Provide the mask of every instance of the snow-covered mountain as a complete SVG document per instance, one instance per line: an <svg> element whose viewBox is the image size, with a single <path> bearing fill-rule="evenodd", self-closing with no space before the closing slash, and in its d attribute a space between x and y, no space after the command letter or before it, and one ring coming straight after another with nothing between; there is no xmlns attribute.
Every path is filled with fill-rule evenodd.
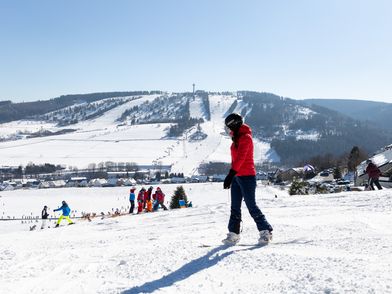
<svg viewBox="0 0 392 294"><path fill-rule="evenodd" d="M224 128L223 120L227 114L234 111L242 114L253 129L255 141L255 162L276 162L291 163L324 153L340 154L349 151L353 145L362 146L371 151L389 143L390 137L386 134L379 134L355 121L324 108L315 106L309 106L297 101L266 93L247 92L229 93L209 93L198 91L195 95L188 93L137 93L112 97L95 98L89 101L83 100L83 94L72 100L73 104L25 119L0 124L0 155L2 159L2 165L25 165L30 162L37 163L50 163L85 168L91 163L111 162L132 162L145 165L152 164L172 165L172 172L180 172L190 175L195 174L200 164L214 161L225 162L230 161L229 148L231 141ZM373 146L366 145L370 141Z"/></svg>

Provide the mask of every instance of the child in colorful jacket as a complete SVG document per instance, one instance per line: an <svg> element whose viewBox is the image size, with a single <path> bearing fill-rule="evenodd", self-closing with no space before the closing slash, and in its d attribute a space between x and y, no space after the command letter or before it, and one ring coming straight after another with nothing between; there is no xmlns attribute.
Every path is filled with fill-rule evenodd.
<svg viewBox="0 0 392 294"><path fill-rule="evenodd" d="M153 188L154 187L150 186L146 193L147 193L146 197L147 199L145 200L151 200Z"/></svg>
<svg viewBox="0 0 392 294"><path fill-rule="evenodd" d="M132 187L130 190L129 200L130 202L130 208L129 213L132 214L133 214L133 213L135 206L135 197L136 199L135 192L136 188Z"/></svg>
<svg viewBox="0 0 392 294"><path fill-rule="evenodd" d="M155 197L161 207L165 210L167 210L167 208L164 204L165 195L160 188L161 187L157 187L155 195Z"/></svg>
<svg viewBox="0 0 392 294"><path fill-rule="evenodd" d="M149 191L153 191L151 190L147 190L143 188L144 189L143 193L144 191L143 200L143 209L147 208L146 207L147 201L150 199L151 195Z"/></svg>
<svg viewBox="0 0 392 294"><path fill-rule="evenodd" d="M138 202L138 213L141 213L143 211L143 207L145 202L144 201L145 189L146 188L142 187L138 194L137 200Z"/></svg>
<svg viewBox="0 0 392 294"><path fill-rule="evenodd" d="M44 229L46 226L47 220L49 215L47 211L47 208L49 208L45 205L41 213L42 222L41 227L41 229Z"/></svg>
<svg viewBox="0 0 392 294"><path fill-rule="evenodd" d="M73 223L69 216L71 211L71 210L68 205L65 201L62 201L62 206L52 211L58 211L62 210L62 214L59 218L57 222L55 227L59 227L59 225L64 217L68 222L70 224L68 225L73 224Z"/></svg>

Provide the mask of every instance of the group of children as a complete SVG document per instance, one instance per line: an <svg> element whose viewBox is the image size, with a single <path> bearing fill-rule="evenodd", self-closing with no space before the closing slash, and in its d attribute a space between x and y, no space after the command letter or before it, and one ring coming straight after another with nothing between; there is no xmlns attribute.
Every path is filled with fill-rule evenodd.
<svg viewBox="0 0 392 294"><path fill-rule="evenodd" d="M168 210L164 203L165 195L159 187L157 187L155 193L153 193L153 187L151 186L146 190L143 186L140 190L136 198L136 188L132 187L130 190L129 200L131 205L128 213L133 214L135 207L135 200L137 200L137 213L158 211L159 206L165 210ZM59 227L61 221L65 218L68 222L69 225L73 224L72 220L69 217L71 210L66 201L62 201L62 206L52 211L63 211L57 222L55 227ZM41 229L45 229L49 215L47 211L48 207L45 205L41 213L42 222Z"/></svg>
<svg viewBox="0 0 392 294"><path fill-rule="evenodd" d="M137 200L137 213L142 213L143 211L148 212L158 211L160 205L165 211L168 208L164 204L165 195L162 191L160 187L157 187L155 193L153 193L153 187L151 186L146 190L143 186L140 190L136 198L136 188L132 187L130 190L129 200L131 205L128 213L133 214L135 207L135 200Z"/></svg>

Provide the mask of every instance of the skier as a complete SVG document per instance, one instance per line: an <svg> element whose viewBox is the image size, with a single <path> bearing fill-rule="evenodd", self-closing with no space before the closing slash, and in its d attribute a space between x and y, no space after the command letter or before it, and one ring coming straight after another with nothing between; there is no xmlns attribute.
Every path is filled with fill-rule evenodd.
<svg viewBox="0 0 392 294"><path fill-rule="evenodd" d="M41 229L44 229L46 226L47 221L49 214L47 212L47 206L45 205L41 213L42 222L41 227Z"/></svg>
<svg viewBox="0 0 392 294"><path fill-rule="evenodd" d="M165 195L162 191L160 187L157 187L155 195L156 200L157 200L159 205L165 210L168 210L166 206L164 204Z"/></svg>
<svg viewBox="0 0 392 294"><path fill-rule="evenodd" d="M259 236L258 243L261 245L267 245L272 239L272 227L268 222L263 214L258 207L255 200L256 180L256 174L253 155L254 150L251 129L248 125L244 124L242 116L236 113L232 113L226 117L225 122L226 127L230 130L230 134L233 142L231 146L231 168L224 181L224 189L231 189L231 213L228 226L229 233L226 238L222 242L227 245L233 245L239 242L240 236L241 212L241 207L242 199L244 199L250 214L254 220L259 231Z"/></svg>
<svg viewBox="0 0 392 294"><path fill-rule="evenodd" d="M129 198L130 204L130 209L129 213L132 214L133 214L133 213L135 206L135 192L136 188L134 187L133 186L130 190L130 194Z"/></svg>
<svg viewBox="0 0 392 294"><path fill-rule="evenodd" d="M59 225L64 217L68 222L69 225L74 224L70 218L69 217L71 210L68 205L65 201L62 201L62 206L52 211L58 211L62 210L62 214L59 218L57 222L55 227L59 227Z"/></svg>
<svg viewBox="0 0 392 294"><path fill-rule="evenodd" d="M373 183L377 186L378 190L381 190L382 188L379 182L379 178L381 174L381 172L379 168L369 159L365 162L368 164L366 169L365 171L368 175L370 180L369 184L372 190L375 190Z"/></svg>

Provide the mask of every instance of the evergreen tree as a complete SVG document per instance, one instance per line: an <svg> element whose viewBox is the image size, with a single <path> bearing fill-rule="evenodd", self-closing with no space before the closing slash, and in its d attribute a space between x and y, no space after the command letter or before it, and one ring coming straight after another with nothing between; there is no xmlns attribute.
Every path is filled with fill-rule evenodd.
<svg viewBox="0 0 392 294"><path fill-rule="evenodd" d="M356 171L356 167L364 160L367 159L367 154L357 146L354 146L352 149L348 158L348 161L347 166L349 171L351 172Z"/></svg>
<svg viewBox="0 0 392 294"><path fill-rule="evenodd" d="M289 189L289 195L307 195L308 193L309 186L308 182L303 181L299 181L299 180L294 178L292 183Z"/></svg>
<svg viewBox="0 0 392 294"><path fill-rule="evenodd" d="M178 186L174 192L173 196L172 196L170 205L170 209L180 208L179 201L180 200L184 200L186 205L188 204L187 196L184 190L183 186Z"/></svg>
<svg viewBox="0 0 392 294"><path fill-rule="evenodd" d="M342 174L339 168L337 167L336 167L333 172L334 179L340 179L342 178Z"/></svg>

